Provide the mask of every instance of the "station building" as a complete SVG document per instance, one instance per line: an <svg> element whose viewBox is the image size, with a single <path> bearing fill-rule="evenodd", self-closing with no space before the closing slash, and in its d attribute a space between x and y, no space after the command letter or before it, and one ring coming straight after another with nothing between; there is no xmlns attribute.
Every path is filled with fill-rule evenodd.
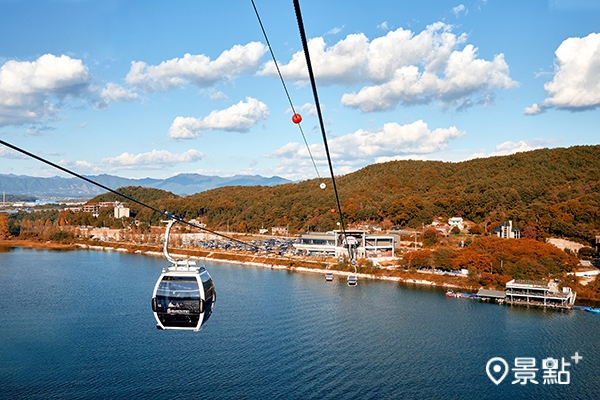
<svg viewBox="0 0 600 400"><path fill-rule="evenodd" d="M343 232L339 230L326 232L310 232L301 234L298 240L294 245L295 249L304 252L308 255L318 255L338 258L344 256L348 256L348 251L344 244L344 233L346 237L350 236L356 239L357 245L357 257L362 258L369 258L394 257L395 239L394 235L379 235L369 234L363 230L347 230Z"/></svg>

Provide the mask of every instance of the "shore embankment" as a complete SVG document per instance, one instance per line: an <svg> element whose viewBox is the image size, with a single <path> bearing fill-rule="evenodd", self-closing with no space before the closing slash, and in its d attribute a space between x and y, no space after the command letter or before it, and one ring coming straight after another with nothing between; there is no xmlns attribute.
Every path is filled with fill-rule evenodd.
<svg viewBox="0 0 600 400"><path fill-rule="evenodd" d="M170 255L178 259L186 258L214 262L220 262L262 268L279 269L303 273L311 273L324 274L331 271L335 276L344 277L354 273L348 269L340 269L335 260L313 260L309 258L299 258L268 256L262 255L258 256L240 252L219 251L202 249L179 249L170 251ZM467 291L475 291L480 288L469 283L465 277L450 277L419 273L391 268L372 268L359 268L359 272L355 275L360 279L379 280L410 284L459 289ZM16 239L0 240L0 252L2 248L17 247L23 247L41 249L70 250L85 249L99 251L116 251L158 257L164 257L161 247L156 245L139 245L123 243L89 243L85 242L65 244L48 241L44 242L39 241ZM361 272L361 270L368 270L368 272Z"/></svg>

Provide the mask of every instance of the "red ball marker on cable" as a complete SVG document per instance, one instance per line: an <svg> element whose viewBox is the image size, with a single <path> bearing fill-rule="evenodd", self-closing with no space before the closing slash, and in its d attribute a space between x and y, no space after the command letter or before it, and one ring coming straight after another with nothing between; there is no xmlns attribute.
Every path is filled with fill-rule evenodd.
<svg viewBox="0 0 600 400"><path fill-rule="evenodd" d="M302 116L299 114L297 113L292 116L292 120L295 124L299 124L302 120Z"/></svg>

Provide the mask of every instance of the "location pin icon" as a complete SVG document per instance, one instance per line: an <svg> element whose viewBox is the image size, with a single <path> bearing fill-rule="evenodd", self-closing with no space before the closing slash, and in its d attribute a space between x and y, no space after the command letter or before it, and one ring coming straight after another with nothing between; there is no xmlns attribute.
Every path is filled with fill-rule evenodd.
<svg viewBox="0 0 600 400"><path fill-rule="evenodd" d="M499 385L504 379L508 373L509 367L507 362L502 358L498 357L494 357L487 362L486 369L487 374L490 379L494 384Z"/></svg>

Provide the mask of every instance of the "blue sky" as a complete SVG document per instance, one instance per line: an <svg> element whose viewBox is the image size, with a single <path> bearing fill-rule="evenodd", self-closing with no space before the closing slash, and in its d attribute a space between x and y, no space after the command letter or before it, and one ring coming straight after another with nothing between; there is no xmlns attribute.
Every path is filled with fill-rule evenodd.
<svg viewBox="0 0 600 400"><path fill-rule="evenodd" d="M192 1L32 1L0 0L0 138L80 173L93 175L105 173L134 178L166 178L183 172L227 176L238 174L278 175L295 181L317 177L298 126L292 123L290 105L275 70L250 0ZM335 172L338 176L374 163L398 159L458 161L547 147L599 144L600 134L600 0L490 1L331 1L300 0ZM305 65L292 0L254 0L296 109L303 116L302 127L321 176L329 175ZM39 176L65 175L0 145L0 173Z"/></svg>

